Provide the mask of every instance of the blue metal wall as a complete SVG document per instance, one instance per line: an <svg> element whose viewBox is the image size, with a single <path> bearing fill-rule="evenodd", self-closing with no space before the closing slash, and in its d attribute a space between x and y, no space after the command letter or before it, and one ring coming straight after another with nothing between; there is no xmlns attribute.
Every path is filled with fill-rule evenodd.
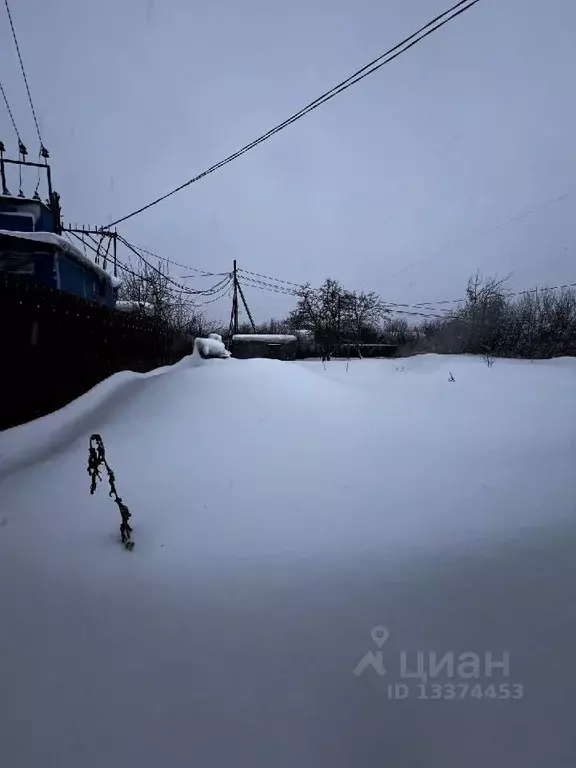
<svg viewBox="0 0 576 768"><path fill-rule="evenodd" d="M49 208L39 200L6 196L0 196L0 229L14 231L33 231L54 232L54 218Z"/></svg>
<svg viewBox="0 0 576 768"><path fill-rule="evenodd" d="M63 253L58 253L57 258L58 288L63 291L113 308L115 302L115 293L109 282L103 279L95 272L73 260Z"/></svg>
<svg viewBox="0 0 576 768"><path fill-rule="evenodd" d="M43 285L56 288L57 284L55 260L54 252L38 253L34 254L35 267L34 274L35 281Z"/></svg>

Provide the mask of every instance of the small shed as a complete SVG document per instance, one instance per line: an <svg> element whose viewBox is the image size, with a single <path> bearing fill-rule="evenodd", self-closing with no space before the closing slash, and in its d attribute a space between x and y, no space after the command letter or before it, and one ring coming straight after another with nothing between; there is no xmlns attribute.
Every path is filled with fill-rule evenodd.
<svg viewBox="0 0 576 768"><path fill-rule="evenodd" d="M33 232L0 230L0 270L26 278L34 282L57 289L105 306L114 307L116 302L116 294L121 280L108 273L67 240L60 236L50 232Z"/></svg>
<svg viewBox="0 0 576 768"><path fill-rule="evenodd" d="M297 339L295 335L281 334L235 334L231 340L231 350L233 357L241 359L254 358L266 358L282 360L292 360L296 359L297 349Z"/></svg>

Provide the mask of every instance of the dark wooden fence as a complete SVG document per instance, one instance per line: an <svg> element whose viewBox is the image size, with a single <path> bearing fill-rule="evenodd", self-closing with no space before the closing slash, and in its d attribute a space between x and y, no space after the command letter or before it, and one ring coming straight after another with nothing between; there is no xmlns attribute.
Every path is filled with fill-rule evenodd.
<svg viewBox="0 0 576 768"><path fill-rule="evenodd" d="M126 370L144 372L175 362L188 351L181 346L177 353L174 337L159 330L151 319L139 318L97 305L71 295L0 272L0 430L26 422L60 408L115 372Z"/></svg>

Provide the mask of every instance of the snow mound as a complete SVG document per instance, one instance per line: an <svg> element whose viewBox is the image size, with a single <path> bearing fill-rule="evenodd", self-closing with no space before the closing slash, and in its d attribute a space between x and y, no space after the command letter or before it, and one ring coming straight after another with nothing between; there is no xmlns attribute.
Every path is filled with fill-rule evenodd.
<svg viewBox="0 0 576 768"><path fill-rule="evenodd" d="M194 342L194 355L199 355L203 358L230 358L230 352L225 347L224 342L213 337L218 335L216 333L208 338L196 338Z"/></svg>
<svg viewBox="0 0 576 768"><path fill-rule="evenodd" d="M4 476L0 485L0 601L3 693L6 701L0 726L0 763L15 768L43 765L70 768L189 766L247 765L257 768L350 768L387 764L404 768L415 766L536 768L573 765L573 637L576 631L576 475L576 360L533 363L498 360L490 370L479 359L427 356L400 360L288 363L271 360L210 360L195 353L174 367L143 376L119 374L56 414L0 434L0 454L7 457L53 439L51 455ZM88 436L100 432L119 492L132 513L134 552L126 553L118 542L119 516L104 482L91 497L86 467ZM430 655L457 659L453 675L431 672ZM480 661L473 678L458 672L460 654L475 654Z"/></svg>

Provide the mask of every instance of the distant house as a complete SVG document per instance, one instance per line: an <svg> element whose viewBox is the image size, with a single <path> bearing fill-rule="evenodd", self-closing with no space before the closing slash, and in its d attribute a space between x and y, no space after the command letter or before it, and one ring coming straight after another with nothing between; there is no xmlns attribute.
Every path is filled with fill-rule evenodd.
<svg viewBox="0 0 576 768"><path fill-rule="evenodd" d="M36 283L42 284L105 306L114 307L116 302L116 292L122 281L106 272L66 239L51 232L0 230L0 273L5 272L29 279Z"/></svg>
<svg viewBox="0 0 576 768"><path fill-rule="evenodd" d="M283 334L235 334L231 340L231 351L233 357L242 359L253 358L267 358L283 360L294 360L296 357L298 344L296 336Z"/></svg>

